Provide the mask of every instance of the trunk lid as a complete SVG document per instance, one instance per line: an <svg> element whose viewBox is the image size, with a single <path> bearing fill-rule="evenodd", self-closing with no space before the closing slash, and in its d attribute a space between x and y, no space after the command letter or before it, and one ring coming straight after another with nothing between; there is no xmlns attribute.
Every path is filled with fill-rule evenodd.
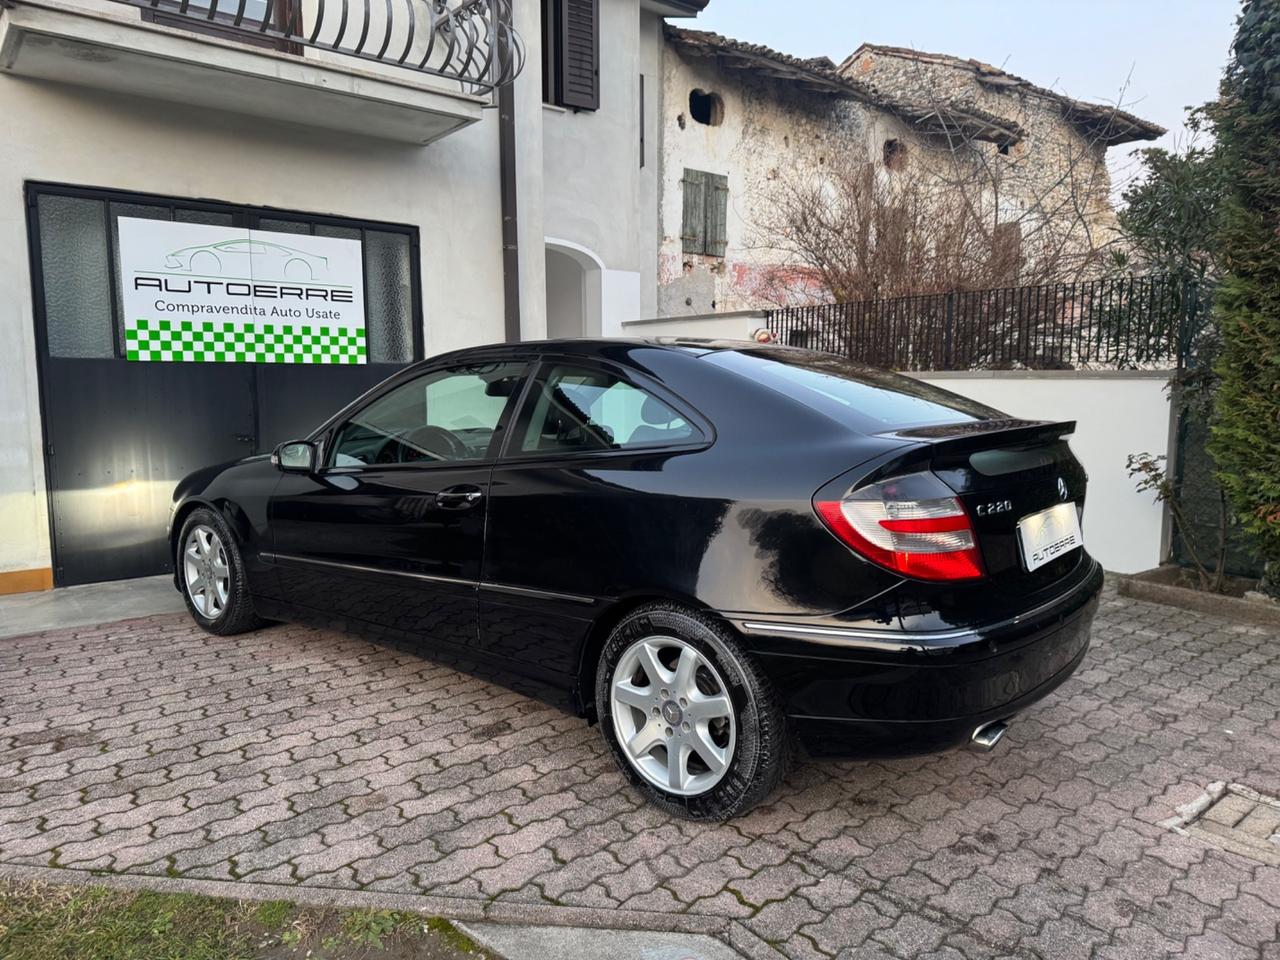
<svg viewBox="0 0 1280 960"><path fill-rule="evenodd" d="M926 443L930 470L956 493L968 512L990 584L1019 597L1039 591L1070 575L1083 560L1083 549L1071 550L1030 572L1026 567L1018 533L1018 522L1031 515L1067 501L1083 509L1087 479L1084 469L1072 453L1065 438L1074 431L1075 421L1050 422L1004 419L915 428L881 435Z"/></svg>

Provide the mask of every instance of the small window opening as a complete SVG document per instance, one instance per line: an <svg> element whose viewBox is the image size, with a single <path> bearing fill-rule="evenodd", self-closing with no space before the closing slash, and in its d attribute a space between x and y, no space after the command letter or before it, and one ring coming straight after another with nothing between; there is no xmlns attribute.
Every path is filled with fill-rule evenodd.
<svg viewBox="0 0 1280 960"><path fill-rule="evenodd" d="M706 125L717 126L722 123L724 115L724 106L722 98L718 94L700 89L693 89L689 97L689 114L695 122Z"/></svg>
<svg viewBox="0 0 1280 960"><path fill-rule="evenodd" d="M904 168L907 160L907 146L898 139L889 139L884 142L883 149L883 163L886 168L892 170L900 170Z"/></svg>

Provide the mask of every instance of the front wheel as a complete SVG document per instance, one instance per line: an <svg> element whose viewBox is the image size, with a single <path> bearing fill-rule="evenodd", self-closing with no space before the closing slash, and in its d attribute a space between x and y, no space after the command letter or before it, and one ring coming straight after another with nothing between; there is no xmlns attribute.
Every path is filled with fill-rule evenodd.
<svg viewBox="0 0 1280 960"><path fill-rule="evenodd" d="M220 635L234 634L257 628L265 623L255 612L245 575L243 562L234 537L224 520L212 510L202 507L193 511L184 522L178 539L175 564L186 605L198 625L208 632Z"/></svg>
<svg viewBox="0 0 1280 960"><path fill-rule="evenodd" d="M702 820L722 820L747 812L773 792L787 771L790 756L785 721L769 682L726 627L703 614L660 602L634 611L615 627L603 649L597 670L595 701L604 738L624 774L652 803L680 817Z"/></svg>

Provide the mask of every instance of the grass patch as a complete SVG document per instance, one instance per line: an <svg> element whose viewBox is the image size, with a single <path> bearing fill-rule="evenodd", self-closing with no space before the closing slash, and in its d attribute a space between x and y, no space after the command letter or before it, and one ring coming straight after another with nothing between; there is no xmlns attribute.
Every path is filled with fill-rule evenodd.
<svg viewBox="0 0 1280 960"><path fill-rule="evenodd" d="M489 956L447 920L388 910L308 909L283 900L255 903L191 895L0 881L0 959L5 960L293 960L410 960L475 960Z"/></svg>
<svg viewBox="0 0 1280 960"><path fill-rule="evenodd" d="M475 954L482 954L482 948L452 923L446 919L438 917L429 917L422 921L427 930L433 933L460 953Z"/></svg>
<svg viewBox="0 0 1280 960"><path fill-rule="evenodd" d="M253 915L254 921L267 930L278 930L282 929L294 910L294 905L287 901L278 900L261 903L255 909Z"/></svg>
<svg viewBox="0 0 1280 960"><path fill-rule="evenodd" d="M251 960L253 954L248 940L231 921L236 909L234 902L186 895L115 891L104 888L69 888L37 885L4 889L0 902L0 955L7 960Z"/></svg>
<svg viewBox="0 0 1280 960"><path fill-rule="evenodd" d="M384 945L384 940L396 934L406 927L410 927L417 918L394 911L384 910L354 910L343 918L341 930L348 943L382 949Z"/></svg>

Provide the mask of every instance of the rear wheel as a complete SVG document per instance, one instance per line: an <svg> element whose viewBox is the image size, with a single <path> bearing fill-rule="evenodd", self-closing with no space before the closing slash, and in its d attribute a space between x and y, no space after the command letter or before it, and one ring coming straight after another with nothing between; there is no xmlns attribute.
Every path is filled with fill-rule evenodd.
<svg viewBox="0 0 1280 960"><path fill-rule="evenodd" d="M197 624L210 633L221 635L235 634L260 627L266 623L255 613L245 577L242 559L234 537L223 519L213 511L204 507L194 510L187 518L180 533L175 563L185 602Z"/></svg>
<svg viewBox="0 0 1280 960"><path fill-rule="evenodd" d="M746 812L770 795L788 770L789 752L784 719L768 681L725 626L702 614L661 602L638 609L619 623L607 640L598 665L595 698L603 736L621 769L648 800L670 812L689 819L726 819Z"/></svg>

